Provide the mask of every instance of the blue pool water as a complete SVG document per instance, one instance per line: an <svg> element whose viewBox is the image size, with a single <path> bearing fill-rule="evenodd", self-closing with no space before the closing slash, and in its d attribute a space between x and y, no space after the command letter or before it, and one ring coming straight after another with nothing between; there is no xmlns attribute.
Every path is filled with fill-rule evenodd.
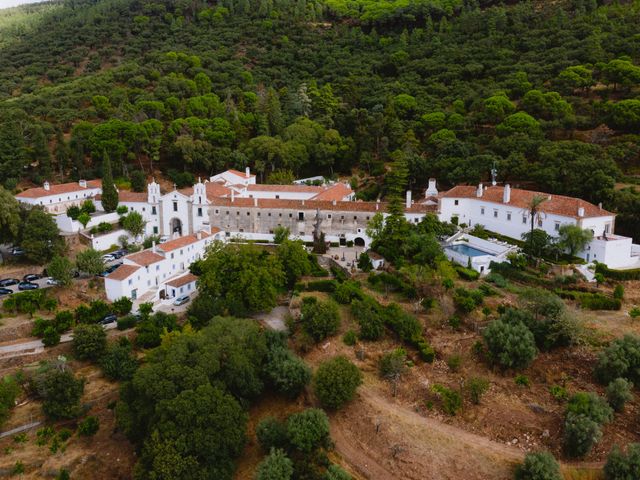
<svg viewBox="0 0 640 480"><path fill-rule="evenodd" d="M492 255L490 253L483 251L473 247L466 244L457 244L446 247L446 248L467 256L472 257L488 255Z"/></svg>

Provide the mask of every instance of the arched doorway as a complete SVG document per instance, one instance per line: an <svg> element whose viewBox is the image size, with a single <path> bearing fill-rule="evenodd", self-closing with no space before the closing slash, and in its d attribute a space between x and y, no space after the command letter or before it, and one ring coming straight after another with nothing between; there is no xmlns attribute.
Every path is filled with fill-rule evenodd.
<svg viewBox="0 0 640 480"><path fill-rule="evenodd" d="M182 236L182 221L178 218L173 218L170 223L171 232L173 236Z"/></svg>
<svg viewBox="0 0 640 480"><path fill-rule="evenodd" d="M354 245L358 247L365 247L365 240L361 237L356 237L354 240Z"/></svg>

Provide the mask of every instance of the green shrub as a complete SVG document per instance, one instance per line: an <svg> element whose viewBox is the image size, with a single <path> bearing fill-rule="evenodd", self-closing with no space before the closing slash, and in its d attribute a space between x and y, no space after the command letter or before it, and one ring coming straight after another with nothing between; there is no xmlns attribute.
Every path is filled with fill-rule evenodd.
<svg viewBox="0 0 640 480"><path fill-rule="evenodd" d="M607 459L604 469L604 476L605 480L630 480L640 478L640 443L631 443L627 445L627 450L626 454L621 451L618 446L614 446Z"/></svg>
<svg viewBox="0 0 640 480"><path fill-rule="evenodd" d="M512 368L517 369L526 368L536 357L537 351L533 335L529 329L521 322L506 323L501 320L493 320L483 332L483 336L488 353L491 361L498 364L504 368Z"/></svg>
<svg viewBox="0 0 640 480"><path fill-rule="evenodd" d="M461 318L457 315L452 315L448 320L447 322L450 327L454 330L458 330L460 328L461 324Z"/></svg>
<svg viewBox="0 0 640 480"><path fill-rule="evenodd" d="M338 285L338 283L334 280L327 279L325 280L317 280L311 281L306 284L306 291L315 291L331 293L335 291Z"/></svg>
<svg viewBox="0 0 640 480"><path fill-rule="evenodd" d="M362 299L354 299L351 304L351 311L360 327L360 338L364 340L378 340L384 333L384 319L382 315L382 308L374 298L367 296Z"/></svg>
<svg viewBox="0 0 640 480"><path fill-rule="evenodd" d="M355 299L362 299L364 295L358 282L349 280L342 283L338 284L333 293L334 299L339 303L343 304L347 304L351 303Z"/></svg>
<svg viewBox="0 0 640 480"><path fill-rule="evenodd" d="M322 362L318 368L314 377L314 390L322 406L331 409L338 409L351 400L354 396L357 388L362 382L362 374L356 365L351 362L344 356L339 356Z"/></svg>
<svg viewBox="0 0 640 480"><path fill-rule="evenodd" d="M613 294L614 299L623 300L625 291L623 285L619 284L618 284L614 287Z"/></svg>
<svg viewBox="0 0 640 480"><path fill-rule="evenodd" d="M597 422L585 415L575 414L571 412L567 414L564 425L564 447L567 454L573 457L580 457L586 455L602 436L600 426Z"/></svg>
<svg viewBox="0 0 640 480"><path fill-rule="evenodd" d="M313 297L304 297L301 309L301 318L302 326L306 333L312 337L317 342L321 341L337 332L340 325L340 318L337 305L332 301L320 301Z"/></svg>
<svg viewBox="0 0 640 480"><path fill-rule="evenodd" d="M479 404L482 396L487 390L489 387L489 383L486 379L478 377L474 377L467 382L467 386L472 403Z"/></svg>
<svg viewBox="0 0 640 480"><path fill-rule="evenodd" d="M130 342L125 337L116 343L110 345L100 359L100 365L106 377L112 380L130 380L133 376L138 367L138 362L136 358L133 354Z"/></svg>
<svg viewBox="0 0 640 480"><path fill-rule="evenodd" d="M0 382L0 426L8 420L10 414L10 410L15 406L16 400L21 390L13 376L4 376Z"/></svg>
<svg viewBox="0 0 640 480"><path fill-rule="evenodd" d="M632 391L633 385L632 383L623 378L618 378L609 383L606 390L606 395L609 405L617 412L622 411L626 402L631 400L633 397Z"/></svg>
<svg viewBox="0 0 640 480"><path fill-rule="evenodd" d="M278 346L271 349L268 356L268 361L266 367L267 377L276 390L291 398L297 397L304 389L311 379L311 370L302 359L293 354L287 347Z"/></svg>
<svg viewBox="0 0 640 480"><path fill-rule="evenodd" d="M483 303L483 293L478 290L472 290L461 288L457 288L453 296L454 304L459 311L466 314L471 312Z"/></svg>
<svg viewBox="0 0 640 480"><path fill-rule="evenodd" d="M549 391L554 398L559 401L564 401L568 399L568 393L565 387L563 387L559 385L553 385L549 387Z"/></svg>
<svg viewBox="0 0 640 480"><path fill-rule="evenodd" d="M630 280L640 280L640 269L636 269L620 270L609 269L606 265L601 263L596 263L596 272L608 278L621 281Z"/></svg>
<svg viewBox="0 0 640 480"><path fill-rule="evenodd" d="M580 392L573 395L570 399L567 406L567 414L584 415L591 419L600 425L607 423L613 419L613 412L611 408L603 398L599 397L596 393L590 392Z"/></svg>
<svg viewBox="0 0 640 480"><path fill-rule="evenodd" d="M521 374L519 374L515 376L514 381L517 385L521 386L528 387L530 386L530 382L529 378L525 375Z"/></svg>
<svg viewBox="0 0 640 480"><path fill-rule="evenodd" d="M417 349L421 359L428 363L432 363L435 358L435 350L424 337L421 335L412 339L412 343Z"/></svg>
<svg viewBox="0 0 640 480"><path fill-rule="evenodd" d="M509 285L507 281L501 274L492 272L484 279L487 281L494 284L497 287L501 288L505 288Z"/></svg>
<svg viewBox="0 0 640 480"><path fill-rule="evenodd" d="M328 468L322 480L352 480L351 474L349 474L338 465L332 464Z"/></svg>
<svg viewBox="0 0 640 480"><path fill-rule="evenodd" d="M320 409L311 408L290 416L287 421L287 434L290 444L300 451L306 453L310 453L318 448L326 446L329 440L329 421L327 415Z"/></svg>
<svg viewBox="0 0 640 480"><path fill-rule="evenodd" d="M633 319L640 317L640 307L632 307L629 312L629 316Z"/></svg>
<svg viewBox="0 0 640 480"><path fill-rule="evenodd" d="M462 266L456 265L455 270L459 276L461 278L468 281L474 281L478 279L481 274L475 270L468 268Z"/></svg>
<svg viewBox="0 0 640 480"><path fill-rule="evenodd" d="M81 360L98 360L105 351L107 346L106 333L101 325L93 324L95 325L78 325L73 332L73 340L72 344L75 356Z"/></svg>
<svg viewBox="0 0 640 480"><path fill-rule="evenodd" d="M455 354L450 356L447 360L447 364L449 368L452 372L456 372L459 370L462 363L462 358L459 354Z"/></svg>
<svg viewBox="0 0 640 480"><path fill-rule="evenodd" d="M350 346L354 346L357 342L357 335L355 331L352 330L348 330L343 336L343 342L346 345Z"/></svg>
<svg viewBox="0 0 640 480"><path fill-rule="evenodd" d="M117 329L123 331L121 330L126 330L135 326L137 322L137 318L133 315L128 315L117 319Z"/></svg>
<svg viewBox="0 0 640 480"><path fill-rule="evenodd" d="M270 453L258 464L255 476L255 480L290 480L293 474L293 462L288 457L284 451L279 449L271 449Z"/></svg>
<svg viewBox="0 0 640 480"><path fill-rule="evenodd" d="M640 338L634 335L625 335L624 337L613 341L600 355L595 370L596 377L602 384L607 384L618 378L624 378L632 382L637 385L640 381Z"/></svg>
<svg viewBox="0 0 640 480"><path fill-rule="evenodd" d="M462 398L459 392L448 388L442 385L436 384L432 388L433 392L438 394L442 402L442 407L445 412L446 413L453 416L462 408Z"/></svg>
<svg viewBox="0 0 640 480"><path fill-rule="evenodd" d="M59 344L61 337L60 333L52 326L48 326L44 331L42 337L42 343L47 347L51 347Z"/></svg>
<svg viewBox="0 0 640 480"><path fill-rule="evenodd" d="M133 304L132 300L127 297L121 297L113 302L112 306L115 312L116 313L121 316L127 315L131 312Z"/></svg>
<svg viewBox="0 0 640 480"><path fill-rule="evenodd" d="M286 425L273 417L266 417L257 424L256 431L256 437L263 451L267 452L274 448L285 448L288 442Z"/></svg>
<svg viewBox="0 0 640 480"><path fill-rule="evenodd" d="M534 453L528 453L525 457L524 462L516 467L515 480L562 480L559 464L551 453L547 452L536 452Z"/></svg>
<svg viewBox="0 0 640 480"><path fill-rule="evenodd" d="M403 374L406 369L406 365L407 355L405 350L401 348L398 348L383 355L379 361L379 372L381 376L386 379L390 379L398 377Z"/></svg>
<svg viewBox="0 0 640 480"><path fill-rule="evenodd" d="M98 418L94 416L88 416L82 421L78 424L78 434L82 436L88 437L93 436L98 432L100 424Z"/></svg>
<svg viewBox="0 0 640 480"><path fill-rule="evenodd" d="M422 335L422 326L420 322L417 318L403 310L398 304L392 303L385 307L384 306L383 315L385 324L397 335L399 339L405 342L409 342L413 339Z"/></svg>

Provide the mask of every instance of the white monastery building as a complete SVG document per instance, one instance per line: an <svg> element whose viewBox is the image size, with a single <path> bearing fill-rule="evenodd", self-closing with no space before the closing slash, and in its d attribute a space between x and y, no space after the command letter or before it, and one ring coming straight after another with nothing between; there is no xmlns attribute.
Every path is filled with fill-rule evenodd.
<svg viewBox="0 0 640 480"><path fill-rule="evenodd" d="M611 268L623 268L637 264L639 259L635 252L631 238L614 235L615 215L598 206L577 198L512 188L508 184L503 186L485 186L481 184L477 187L469 186L457 186L444 193L440 198L439 209L439 220L460 224L481 225L488 230L519 240L523 234L531 230L531 220L529 206L533 198L540 196L544 198L534 219L534 227L544 230L551 236L557 236L561 225L569 224L593 231L594 238L578 256L589 262L595 261L606 264Z"/></svg>
<svg viewBox="0 0 640 480"><path fill-rule="evenodd" d="M338 182L319 186L296 183L292 185L268 185L256 183L256 176L246 171L229 170L197 182L191 187L163 192L155 180L148 184L146 193L119 191L119 204L140 213L146 222L145 236L158 235L163 242L149 249L124 257L123 265L104 279L108 298L114 300L123 296L148 301L185 294L195 288L195 278L185 275L191 263L203 256L207 245L216 240L242 239L272 242L276 227L288 227L293 237L308 242L313 241L314 231L322 231L327 242L368 247L371 241L366 232L369 221L377 212L386 215L387 203L357 201L349 185ZM529 204L535 196L545 196L534 221L534 227L544 229L550 236L557 236L561 225L572 224L594 231L594 238L579 256L590 262L597 261L614 268L629 268L640 264L640 246L632 244L632 239L614 235L615 214L580 199L496 185L457 186L445 192L438 192L435 179L429 179L424 198L416 202L412 200L411 192L407 192L404 213L408 221L418 224L428 213L437 214L440 220L471 226L479 224L491 231L516 239L530 230ZM63 233L77 231L78 226L65 215L68 207L92 198L100 212L101 180L94 180L58 185L49 184L24 191L16 196L20 202L42 206L55 216ZM486 248L481 245L471 249L459 244L450 254L474 256L479 269L486 270L482 263ZM96 222L117 214L96 214Z"/></svg>

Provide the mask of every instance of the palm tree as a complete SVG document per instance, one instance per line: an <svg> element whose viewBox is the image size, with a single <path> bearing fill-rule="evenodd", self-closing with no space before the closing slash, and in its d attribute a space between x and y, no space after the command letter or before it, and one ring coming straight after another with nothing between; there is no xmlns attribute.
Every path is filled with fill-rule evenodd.
<svg viewBox="0 0 640 480"><path fill-rule="evenodd" d="M535 223L535 216L539 213L540 207L542 203L548 200L548 197L543 195L535 195L529 203L528 208L528 212L530 216L531 220L531 225L530 232L532 233L535 228L534 221Z"/></svg>

